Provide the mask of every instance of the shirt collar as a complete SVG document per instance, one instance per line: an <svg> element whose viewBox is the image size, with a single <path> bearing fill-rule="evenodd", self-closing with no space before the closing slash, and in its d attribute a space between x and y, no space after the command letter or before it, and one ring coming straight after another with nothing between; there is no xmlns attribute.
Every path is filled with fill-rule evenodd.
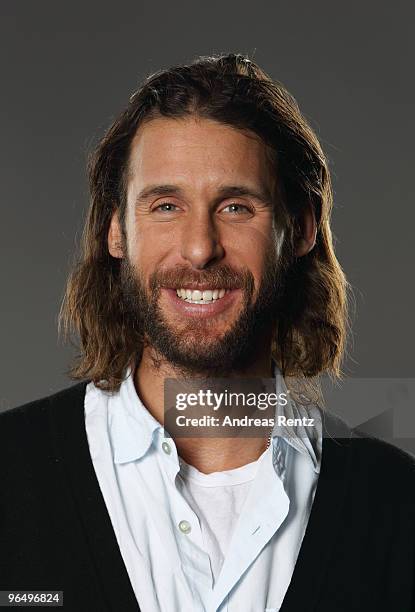
<svg viewBox="0 0 415 612"><path fill-rule="evenodd" d="M303 454L311 461L314 471L318 473L320 471L322 447L322 417L321 410L317 404L312 402L302 403L294 400L292 395L288 389L283 376L276 363L273 361L273 367L274 377L276 381L276 394L285 393L288 401L285 406L278 404L276 410L276 417L280 416L284 416L290 419L313 419L313 425L297 426L281 426L276 423L272 432L271 437L273 442L274 450L278 441L283 441L299 452ZM281 450L281 445L276 447Z"/></svg>
<svg viewBox="0 0 415 612"><path fill-rule="evenodd" d="M114 454L114 463L119 464L134 461L143 457L149 450L157 433L164 431L162 426L144 406L135 389L132 370L130 368L118 391L110 396L109 403L109 426Z"/></svg>
<svg viewBox="0 0 415 612"><path fill-rule="evenodd" d="M117 465L141 459L149 450L156 436L164 434L164 428L151 414L144 406L136 391L133 378L133 372L130 367L118 391L109 396L109 426L114 454L114 461ZM300 430L295 427L286 427L282 428L276 424L272 433L272 441L274 460L279 456L280 471L284 471L284 445L282 441L309 458L315 471L319 472L321 460L322 436L321 413L316 405L306 406L297 403L290 398L284 379L277 365L274 362L274 376L276 380L276 393L287 393L288 402L286 406L278 405L275 415L282 415L292 418L310 417L315 419L314 427L305 427Z"/></svg>

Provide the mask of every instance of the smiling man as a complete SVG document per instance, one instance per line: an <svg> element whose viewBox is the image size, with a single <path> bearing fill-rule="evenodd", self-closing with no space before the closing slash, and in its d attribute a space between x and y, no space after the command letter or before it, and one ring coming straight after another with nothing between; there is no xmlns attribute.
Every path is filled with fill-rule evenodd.
<svg viewBox="0 0 415 612"><path fill-rule="evenodd" d="M173 373L178 366L195 373L211 372L214 364L222 375L241 366L240 360L245 358L245 347L259 345L261 360L254 360L255 367L269 373L271 310L276 283L275 273L283 232L274 230L273 207L274 180L263 143L251 133L223 125L213 120L190 115L180 118L161 118L144 121L131 144L125 223L125 239L117 210L112 217L109 238L109 249L112 256L122 258L122 277L126 294L133 294L137 276L140 284L139 296L133 307L133 317L140 313L144 316L143 328L148 339L138 378L153 372L148 367L150 355L156 351L163 356Z"/></svg>
<svg viewBox="0 0 415 612"><path fill-rule="evenodd" d="M299 380L312 392L312 380L321 373L339 375L346 330L346 282L333 250L330 223L332 200L329 172L320 144L288 92L243 55L204 58L157 73L146 80L97 147L90 164L91 203L85 227L82 257L70 276L61 315L64 330L78 334L81 352L71 374L82 382L57 394L0 415L0 483L0 589L10 591L63 591L63 608L75 611L210 612L415 611L415 542L414 461L408 455L376 439L365 439L294 390ZM274 378L275 397L286 399L275 411L279 421L304 424L300 434L272 427L257 437L169 436L165 427L165 379L256 380Z"/></svg>

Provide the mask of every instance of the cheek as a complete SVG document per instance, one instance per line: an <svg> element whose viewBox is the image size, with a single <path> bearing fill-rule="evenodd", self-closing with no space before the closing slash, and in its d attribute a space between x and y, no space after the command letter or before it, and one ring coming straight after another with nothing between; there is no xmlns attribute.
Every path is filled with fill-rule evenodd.
<svg viewBox="0 0 415 612"><path fill-rule="evenodd" d="M243 266L248 268L256 278L261 276L265 262L268 261L271 254L275 252L275 240L271 228L259 229L253 228L248 231L240 231L238 235L232 241L232 249L237 261Z"/></svg>
<svg viewBox="0 0 415 612"><path fill-rule="evenodd" d="M269 263L271 261L277 262L281 255L285 236L285 230L281 227L276 227L270 223L270 225L266 227L266 229L253 232L251 237L250 246L252 256L259 264L261 270L265 263Z"/></svg>
<svg viewBox="0 0 415 612"><path fill-rule="evenodd" d="M172 248L173 242L171 232L163 231L162 228L152 226L141 222L130 225L130 230L127 234L128 255L131 261L145 274L152 271L161 263Z"/></svg>

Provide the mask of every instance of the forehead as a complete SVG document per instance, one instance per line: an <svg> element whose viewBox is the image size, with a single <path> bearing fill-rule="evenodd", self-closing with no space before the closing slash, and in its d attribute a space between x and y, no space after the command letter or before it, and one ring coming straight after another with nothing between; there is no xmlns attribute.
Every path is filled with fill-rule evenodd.
<svg viewBox="0 0 415 612"><path fill-rule="evenodd" d="M144 123L139 128L131 143L129 165L129 182L131 187L157 182L170 183L182 183L189 186L204 188L214 187L221 183L247 181L257 184L264 183L269 184L272 180L272 173L266 146L255 133L231 127L212 120L192 116L178 119L156 118Z"/></svg>

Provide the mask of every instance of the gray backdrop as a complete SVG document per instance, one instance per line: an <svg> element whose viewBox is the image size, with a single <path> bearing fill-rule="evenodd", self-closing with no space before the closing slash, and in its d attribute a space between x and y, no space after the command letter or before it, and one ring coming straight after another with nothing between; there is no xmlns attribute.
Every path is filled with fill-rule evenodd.
<svg viewBox="0 0 415 612"><path fill-rule="evenodd" d="M412 265L414 222L413 182L414 102L413 67L413 10L410 3L348 2L200 2L187 0L178 2L83 2L2 2L1 7L1 222L1 410L43 396L70 384L65 373L72 350L59 345L56 332L57 314L69 265L79 236L87 203L85 173L86 153L121 109L143 76L171 64L191 60L195 55L219 52L245 52L289 88L317 131L330 160L335 190L334 228L338 256L355 291L354 339L345 372L353 379L371 379L372 388L380 389L376 381L393 380L412 386L413 380L414 296Z"/></svg>

